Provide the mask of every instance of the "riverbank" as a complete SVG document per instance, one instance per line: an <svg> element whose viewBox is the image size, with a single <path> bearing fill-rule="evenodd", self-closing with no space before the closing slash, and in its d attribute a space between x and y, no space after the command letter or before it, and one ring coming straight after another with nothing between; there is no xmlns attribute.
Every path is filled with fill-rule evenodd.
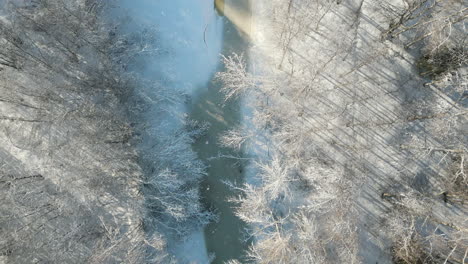
<svg viewBox="0 0 468 264"><path fill-rule="evenodd" d="M176 29L170 28L163 12L157 15L161 29L154 28L154 14L146 12L148 8L131 4L126 10L123 4L114 8L94 2L59 2L51 0L37 5L27 3L2 10L0 37L2 44L0 101L2 133L0 137L0 176L1 198L6 201L0 208L6 227L1 229L0 250L0 262L24 263L44 261L103 263L124 262L142 263L149 261L153 263L191 262L199 258L201 263L209 262L200 230L212 217L200 207L198 187L205 168L191 149L191 144L203 131L203 127L187 119L185 113L191 97L195 94L195 86L207 82L212 71L210 63L217 65L216 34L219 30L214 15L205 19L202 9L192 18L199 23L197 28L188 14L195 12L194 5L173 11L173 2L167 4L167 12L178 14L177 34L173 34ZM201 63L195 67L187 67L187 59L198 56ZM187 25L195 27L194 36L187 35ZM182 241L186 243L181 252L176 252ZM192 237L203 242L190 243ZM149 1L148 6L162 11ZM211 45L211 54L205 47Z"/></svg>
<svg viewBox="0 0 468 264"><path fill-rule="evenodd" d="M221 50L223 24L216 14L211 1L194 2L178 1L142 1L137 4L122 1L118 11L129 17L131 21L126 30L131 32L135 29L149 28L154 30L157 42L157 50L153 55L138 57L130 70L163 88L163 93L143 87L139 87L136 104L148 104L138 117L144 124L137 129L143 131L139 148L148 177L153 179L156 188L148 190L149 193L158 191L157 184L166 179L160 177L159 172L168 169L177 173L177 177L185 190L173 190L177 193L167 193L168 202L176 202L174 209L183 208L188 214L183 218L171 219L163 224L155 222L154 226L148 228L148 233L153 229L163 232L167 243L167 252L180 263L210 263L202 230L209 219L209 215L199 202L199 182L205 174L205 165L200 163L196 154L192 149L191 144L205 133L206 121L203 117L199 122L194 122L189 114L192 104L201 97L203 87L209 82L219 63L218 57ZM178 191L187 192L191 195L179 196ZM152 214L148 216L157 219L161 216ZM138 98L146 98L144 102L138 102Z"/></svg>

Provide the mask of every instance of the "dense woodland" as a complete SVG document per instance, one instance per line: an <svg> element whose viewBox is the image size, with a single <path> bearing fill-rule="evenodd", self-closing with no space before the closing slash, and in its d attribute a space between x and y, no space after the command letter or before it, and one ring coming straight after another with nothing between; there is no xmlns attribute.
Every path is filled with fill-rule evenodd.
<svg viewBox="0 0 468 264"><path fill-rule="evenodd" d="M252 226L246 237L255 239L248 256L256 263L441 263L468 263L468 245L467 200L468 196L467 153L467 69L468 55L466 33L468 6L466 1L408 0L402 1L374 1L278 0L253 4L253 16L268 21L264 27L257 25L258 36L251 36L255 45L249 57L259 57L249 62L239 53L224 57L227 70L216 77L225 84L226 99L244 97L252 112L247 125L234 129L221 138L221 144L253 153L258 173L245 185L232 187L243 189L244 195L233 198L238 216Z"/></svg>
<svg viewBox="0 0 468 264"><path fill-rule="evenodd" d="M126 33L120 30L126 24L126 19L103 19L111 8L118 8L107 1L75 1L45 0L41 1L2 1L0 22L0 263L169 263L174 260L166 250L168 239L180 239L191 230L209 221L212 216L202 211L198 202L198 180L203 174L204 168L190 148L191 142L204 128L190 120L182 120L177 133L168 133L158 126L148 127L142 118L149 108L170 115L171 106L182 100L183 96L142 78L128 69L138 56L153 56L156 49L155 32L144 28L137 32ZM143 143L151 148L139 148Z"/></svg>

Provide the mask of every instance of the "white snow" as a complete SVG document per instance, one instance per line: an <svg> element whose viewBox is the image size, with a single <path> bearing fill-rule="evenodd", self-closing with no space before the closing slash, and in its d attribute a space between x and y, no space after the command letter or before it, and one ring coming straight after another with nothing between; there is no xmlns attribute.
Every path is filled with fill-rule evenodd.
<svg viewBox="0 0 468 264"><path fill-rule="evenodd" d="M197 231L186 237L186 239L182 241L177 245L173 249L173 250L178 259L179 263L200 264L206 264L210 263L208 255L205 248L204 251L205 245L205 241L203 229Z"/></svg>
<svg viewBox="0 0 468 264"><path fill-rule="evenodd" d="M204 86L209 81L219 62L219 55L222 45L222 32L223 28L222 19L216 15L212 0L168 0L154 1L150 0L132 1L121 0L121 7L131 19L131 24L152 27L156 27L158 33L157 38L157 45L161 52L153 63L146 65L145 69L145 75L150 76L159 81L165 79L172 87L186 92L190 95L195 95L196 89Z"/></svg>

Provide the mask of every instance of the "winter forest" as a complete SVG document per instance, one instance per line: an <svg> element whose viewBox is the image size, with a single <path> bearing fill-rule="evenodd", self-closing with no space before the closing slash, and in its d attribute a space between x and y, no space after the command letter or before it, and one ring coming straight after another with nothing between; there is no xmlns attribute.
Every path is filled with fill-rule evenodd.
<svg viewBox="0 0 468 264"><path fill-rule="evenodd" d="M0 0L0 264L56 263L261 264L318 264L353 263L376 264L468 264L468 0Z"/></svg>

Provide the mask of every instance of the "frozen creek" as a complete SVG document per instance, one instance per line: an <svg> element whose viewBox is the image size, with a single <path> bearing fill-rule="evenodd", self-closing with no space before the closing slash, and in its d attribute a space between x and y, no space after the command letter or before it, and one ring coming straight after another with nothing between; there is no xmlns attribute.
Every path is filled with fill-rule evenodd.
<svg viewBox="0 0 468 264"><path fill-rule="evenodd" d="M223 263L228 260L241 258L248 245L242 236L245 226L234 214L232 206L227 200L236 194L222 181L243 182L243 164L234 159L226 158L214 158L220 155L239 155L219 146L219 136L227 130L241 123L240 102L233 101L225 103L223 95L220 91L220 84L213 81L214 73L223 70L220 54L246 53L248 47L244 31L238 27L241 19L229 17L229 12L234 9L242 10L243 15L249 11L249 0L216 1L220 9L216 10L214 0L144 0L136 1L120 0L119 5L129 19L131 26L157 27L158 48L164 51L162 56L157 56L157 61L144 63L139 69L147 78L162 83L172 89L184 92L191 96L191 102L175 107L181 116L185 114L192 119L202 122L207 122L211 125L206 134L193 145L194 150L202 161L209 167L200 187L202 202L206 209L215 211L219 216L219 221L208 225L205 229L192 234L184 241L171 241L168 250L177 256L180 263ZM167 116L165 121L179 127L178 121ZM220 13L227 12L226 17ZM151 122L151 117L146 121ZM171 128L167 131L171 134Z"/></svg>

